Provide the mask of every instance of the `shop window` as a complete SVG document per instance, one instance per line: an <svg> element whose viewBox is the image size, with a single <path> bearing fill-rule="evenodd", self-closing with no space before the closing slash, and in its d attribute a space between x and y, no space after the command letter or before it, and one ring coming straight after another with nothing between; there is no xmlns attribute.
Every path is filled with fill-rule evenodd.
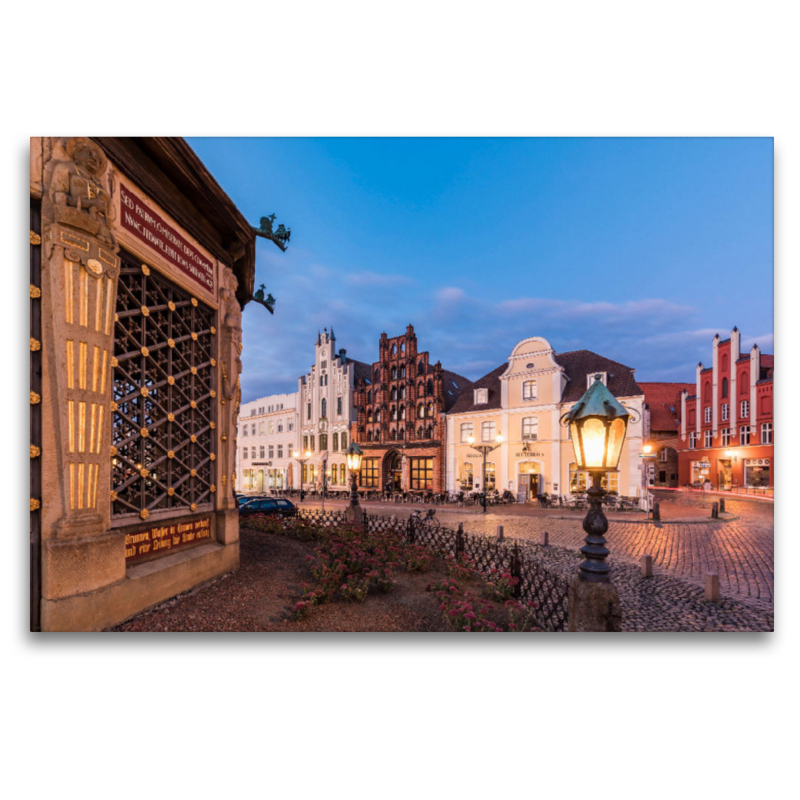
<svg viewBox="0 0 800 800"><path fill-rule="evenodd" d="M461 423L460 430L460 441L463 443L467 443L470 436L474 435L474 427L472 421L467 423Z"/></svg>
<svg viewBox="0 0 800 800"><path fill-rule="evenodd" d="M461 491L472 491L474 484L473 467L473 463L462 463L461 468L460 487Z"/></svg>
<svg viewBox="0 0 800 800"><path fill-rule="evenodd" d="M530 401L538 399L538 380L529 380L523 382L523 400Z"/></svg>
<svg viewBox="0 0 800 800"><path fill-rule="evenodd" d="M739 433L739 442L740 446L746 446L750 444L751 431L750 426L741 426Z"/></svg>
<svg viewBox="0 0 800 800"><path fill-rule="evenodd" d="M433 458L410 458L411 489L420 489L433 490Z"/></svg>
<svg viewBox="0 0 800 800"><path fill-rule="evenodd" d="M749 416L749 401L745 400L741 401L740 408L740 418L744 419Z"/></svg>
<svg viewBox="0 0 800 800"><path fill-rule="evenodd" d="M585 471L577 471L577 462L571 462L569 465L569 481L570 493L581 493L587 491L588 486L590 483L589 473Z"/></svg>
<svg viewBox="0 0 800 800"><path fill-rule="evenodd" d="M522 418L521 428L522 440L525 441L534 441L538 440L538 418L536 417Z"/></svg>
<svg viewBox="0 0 800 800"><path fill-rule="evenodd" d="M496 470L494 462L487 462L485 466L484 482L483 491L494 491L496 488Z"/></svg>
<svg viewBox="0 0 800 800"><path fill-rule="evenodd" d="M379 484L379 459L375 458L363 459L361 473L361 485L366 488L376 488Z"/></svg>
<svg viewBox="0 0 800 800"><path fill-rule="evenodd" d="M214 445L216 440L215 337L215 312L153 270L143 270L140 260L123 255L117 295L113 371L112 442L114 449L111 478L112 516L135 514L145 518L150 512L170 509L193 510L199 505L210 503L216 490ZM95 405L86 404L86 426L78 425L78 431L89 430L85 447L90 452L101 440L92 433L103 428L102 406L95 419ZM80 420L85 406L76 402L76 418ZM83 453L84 439L79 435L76 447ZM86 361L75 349L75 360Z"/></svg>
<svg viewBox="0 0 800 800"><path fill-rule="evenodd" d="M773 444L773 427L772 423L762 423L761 428L761 444Z"/></svg>

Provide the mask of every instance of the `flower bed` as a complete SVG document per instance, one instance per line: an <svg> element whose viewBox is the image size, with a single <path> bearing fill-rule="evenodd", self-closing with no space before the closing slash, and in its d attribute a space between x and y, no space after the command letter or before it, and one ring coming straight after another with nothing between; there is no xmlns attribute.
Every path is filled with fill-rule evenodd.
<svg viewBox="0 0 800 800"><path fill-rule="evenodd" d="M316 605L339 602L366 602L370 594L387 593L393 590L398 572L438 572L427 588L439 599L439 609L448 628L460 631L527 631L540 630L531 622L537 604L521 602L513 597L517 579L508 572L494 569L488 577L481 574L472 560L462 554L445 558L435 555L423 545L410 543L393 533L384 531L363 531L344 524L323 528L305 519L278 520L264 516L256 516L248 520L248 526L266 532L318 543L308 560L313 581L300 586L300 596L293 608L297 619L310 615Z"/></svg>

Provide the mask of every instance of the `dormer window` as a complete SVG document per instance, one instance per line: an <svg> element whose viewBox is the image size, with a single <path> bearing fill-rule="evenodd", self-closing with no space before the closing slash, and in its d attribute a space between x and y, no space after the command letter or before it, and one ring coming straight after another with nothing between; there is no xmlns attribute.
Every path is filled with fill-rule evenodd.
<svg viewBox="0 0 800 800"><path fill-rule="evenodd" d="M603 385L607 386L607 372L594 372L587 375L587 389L590 388L595 381L598 375Z"/></svg>
<svg viewBox="0 0 800 800"><path fill-rule="evenodd" d="M474 390L474 404L484 404L488 403L488 388L480 388Z"/></svg>

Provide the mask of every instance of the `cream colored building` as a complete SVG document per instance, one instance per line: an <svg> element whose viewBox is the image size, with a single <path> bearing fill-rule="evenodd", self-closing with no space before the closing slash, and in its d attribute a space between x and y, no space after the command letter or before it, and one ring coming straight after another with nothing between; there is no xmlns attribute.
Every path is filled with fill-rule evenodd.
<svg viewBox="0 0 800 800"><path fill-rule="evenodd" d="M507 362L486 375L460 396L447 416L447 488L450 492L487 490L512 491L518 499L531 499L542 493L564 495L585 490L589 482L588 473L576 471L574 453L567 429L559 421L584 393L598 373L608 388L632 414L618 470L604 478L604 486L623 495L638 496L642 480L639 455L643 442L642 414L643 394L636 382L631 368L587 350L557 354L545 338L532 337L517 343ZM483 456L467 443L470 435L474 436L474 444L496 444L497 435L503 435L503 443L487 455L485 481L482 473Z"/></svg>
<svg viewBox="0 0 800 800"><path fill-rule="evenodd" d="M298 394L295 392L264 397L242 405L239 418L239 432L237 446L237 491L245 493L280 492L293 487L299 467L293 457L293 451L298 448Z"/></svg>

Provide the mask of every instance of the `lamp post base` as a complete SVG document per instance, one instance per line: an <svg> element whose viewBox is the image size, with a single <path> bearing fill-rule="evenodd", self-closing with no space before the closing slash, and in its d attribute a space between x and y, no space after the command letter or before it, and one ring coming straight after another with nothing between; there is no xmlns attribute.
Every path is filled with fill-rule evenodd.
<svg viewBox="0 0 800 800"><path fill-rule="evenodd" d="M572 632L620 632L622 619L620 599L616 587L610 582L598 583L590 582L576 578L571 584L569 592L569 607L568 630Z"/></svg>
<svg viewBox="0 0 800 800"><path fill-rule="evenodd" d="M350 504L345 511L345 518L348 523L362 528L365 524L366 514L363 508L359 505Z"/></svg>

